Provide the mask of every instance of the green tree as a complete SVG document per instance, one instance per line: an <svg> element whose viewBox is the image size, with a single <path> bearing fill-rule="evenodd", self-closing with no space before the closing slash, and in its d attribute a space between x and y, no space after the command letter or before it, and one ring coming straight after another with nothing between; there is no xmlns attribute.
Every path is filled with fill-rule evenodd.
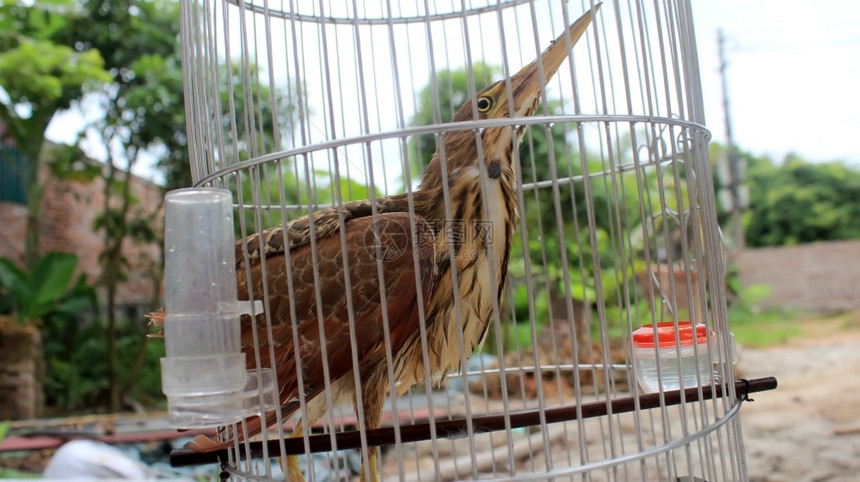
<svg viewBox="0 0 860 482"><path fill-rule="evenodd" d="M122 247L129 242L151 243L159 239L152 224L157 212L144 211L133 190L129 174L145 153L156 156L161 167L165 170L168 189L191 185L183 96L183 80L180 62L178 2L168 0L123 0L109 3L89 0L82 2L82 15L67 31L66 42L80 49L96 49L101 52L112 78L96 94L105 115L89 126L88 132L98 137L104 145L112 147L101 178L104 182L105 203L96 223L104 238L101 282L106 291L107 351L110 407L118 410L124 393L133 391L147 349L145 333L140 329L136 360L123 384L120 378L120 358L117 352L120 333L135 333L119 325L116 301L118 285L128 277L128 265ZM220 67L220 77L232 76L233 93L222 87L222 107L232 106L234 112L220 116L225 125L215 126L229 133L232 128L241 134L256 129L255 144L236 138L238 159L225 161L232 163L273 150L277 133L283 139L289 137L283 134L291 127L294 110L289 97L258 82L262 72L253 64L245 70L237 63L228 62ZM246 85L247 79L253 79L250 86ZM248 126L249 118L256 123Z"/></svg>
<svg viewBox="0 0 860 482"><path fill-rule="evenodd" d="M134 392L143 360L151 355L141 325L120 320L116 303L117 287L128 275L128 263L122 249L131 242L152 242L158 239L153 224L157 212L144 210L134 191L129 172L145 156L154 157L165 172L168 190L191 184L178 39L178 3L171 0L124 0L108 3L91 0L52 0L34 5L1 0L0 33L3 48L0 60L0 79L9 101L0 94L2 113L12 118L6 122L11 133L22 132L33 137L13 138L19 146L41 146L51 112L68 107L86 91L102 116L86 127L87 134L110 148L104 168L80 170L81 151L78 146L57 149L51 156L53 170L62 175L88 179L99 177L104 183L105 202L94 227L103 234L104 246L100 258L103 269L99 281L106 293L105 327L100 323L74 328L75 340L85 343L93 354L92 343L100 341L105 362L89 371L76 370L75 365L83 362L77 346L51 366L78 382L75 389L62 395L65 406L103 401L96 393L107 393L111 409L118 408L124 392ZM294 111L289 97L258 82L265 75L252 65L247 71L228 60L221 68L221 78L233 76L234 93L222 88L222 107L231 98L235 113L221 116L226 124L217 128L245 133L252 128L258 133L255 145L237 139L239 161L275 149L275 135L291 128ZM38 214L38 196L30 196L32 212ZM84 73L98 72L85 83L76 66ZM293 201L295 188L287 188L287 202ZM251 79L251 97L245 96L247 79ZM249 112L255 115L253 127L246 124ZM152 279L160 281L160 274L153 269ZM32 159L45 159L33 149ZM161 266L163 260L152 260L152 266ZM44 128L31 128L36 119ZM54 93L57 100L45 108ZM249 177L244 175L243 184L249 184ZM293 177L284 182L295 184Z"/></svg>
<svg viewBox="0 0 860 482"><path fill-rule="evenodd" d="M45 295L51 291L48 286L60 286L49 281L57 281L73 274L74 267L69 268L68 255L51 254L40 258L39 237L42 221L42 199L48 180L41 176L45 159L45 133L55 114L72 106L90 89L109 79L99 52L91 49L75 49L63 43L59 38L78 13L72 0L51 0L37 3L14 0L0 0L0 118L7 129L7 138L1 140L5 144L11 141L12 147L0 151L0 158L17 176L26 196L28 210L24 251L26 269L16 271L31 283L46 283L40 291L25 296L26 300L20 300L16 312L44 330L43 321L60 316L67 318L77 316L69 311L71 304L63 302L47 311L42 310L46 305ZM27 287L36 288L22 281L13 283L7 294L21 293ZM43 345L39 342L35 356L37 365L42 365ZM66 151L59 149L54 157L71 162ZM79 283L75 289L82 294L87 286ZM16 273L11 265L6 267L8 273Z"/></svg>
<svg viewBox="0 0 860 482"><path fill-rule="evenodd" d="M95 290L88 284L84 275L79 275L77 282L73 282L78 260L74 254L51 251L38 259L29 270L20 269L12 260L0 257L0 326L9 315L32 334L29 338L32 348L39 353L33 366L42 367L42 353L51 355L57 345L70 340L57 341L57 331L53 329L58 325L73 325L67 321L78 317L81 313L94 310L96 303ZM58 377L55 371L49 369L46 380L37 368L33 381L35 386L20 383L18 375L7 371L3 375L8 378L0 381L5 386L14 388L6 395L13 398L26 395L28 391L43 391L43 382L47 387L66 386L68 380ZM46 397L36 396L32 416L40 416L44 410L43 402ZM39 331L48 335L39 336ZM8 326L0 328L9 330Z"/></svg>
<svg viewBox="0 0 860 482"><path fill-rule="evenodd" d="M224 138L233 140L233 147L228 146L223 155L223 165L232 165L260 155L289 147L290 131L295 123L296 103L283 89L273 89L258 80L266 75L255 65L245 67L237 61L220 65L218 69L220 82L219 89L220 105L222 109L221 125L214 128L221 129ZM234 201L241 199L244 205L263 205L276 206L299 203L306 193L300 189L296 171L290 161L278 161L245 171L241 177L241 188L232 183L226 187L232 191ZM280 209L267 209L260 213L247 209L242 213L248 232L282 224L283 215ZM240 235L240 219L236 217L236 233ZM259 214L263 226L256 226L256 215ZM238 139L232 134L234 130L240 135ZM252 187L258 188L256 199ZM227 85L232 85L235 89L231 92ZM255 135L248 135L252 130Z"/></svg>
<svg viewBox="0 0 860 482"><path fill-rule="evenodd" d="M788 155L782 164L776 164L766 158L760 158L744 153L748 165L746 182L750 189L749 207L744 214L745 233L748 245L752 247L789 245L819 241L854 239L860 238L860 225L856 221L860 216L860 170L848 167L841 162L813 163L792 154Z"/></svg>
<svg viewBox="0 0 860 482"><path fill-rule="evenodd" d="M123 387L119 381L117 348L118 318L117 296L119 286L127 277L128 262L125 258L123 248L128 241L150 243L157 239L152 221L156 213L144 211L133 191L131 172L144 153L158 147L165 151L179 148L177 139L184 131L182 111L180 53L178 43L179 24L177 3L157 0L125 0L107 3L91 0L80 3L81 14L70 22L63 36L64 42L80 50L94 50L101 53L110 76L94 96L105 115L88 126L88 134L97 136L103 145L109 146L109 155L100 176L103 182L104 204L95 226L103 235L104 244L100 259L102 270L99 282L105 290L107 330L106 337L110 409L120 409L123 393L136 378L130 376ZM142 337L138 351L145 350L146 339Z"/></svg>
<svg viewBox="0 0 860 482"><path fill-rule="evenodd" d="M41 322L46 316L59 314L72 315L93 307L95 303L95 294L87 284L85 276L79 276L77 282L73 283L78 260L74 254L59 252L49 252L36 261L31 271L22 270L13 261L6 258L0 258L0 314L12 314L21 323Z"/></svg>
<svg viewBox="0 0 860 482"><path fill-rule="evenodd" d="M0 86L4 95L0 95L0 115L18 152L18 160L11 156L3 156L3 161L12 163L27 194L28 214L25 251L27 265L32 266L38 257L39 235L41 220L41 203L46 182L39 177L45 133L51 120L57 112L67 109L91 87L110 79L99 51L89 48L74 49L60 40L71 22L75 21L79 13L72 0L51 0L32 3L18 0L3 0L0 4Z"/></svg>

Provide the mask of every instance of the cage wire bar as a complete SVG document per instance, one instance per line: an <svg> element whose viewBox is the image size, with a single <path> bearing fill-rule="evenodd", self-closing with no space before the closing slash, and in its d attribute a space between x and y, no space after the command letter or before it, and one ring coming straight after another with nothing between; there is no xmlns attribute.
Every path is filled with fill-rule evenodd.
<svg viewBox="0 0 860 482"><path fill-rule="evenodd" d="M355 477L362 458L356 449L382 444L379 466L384 479L417 481L467 479L518 480L743 480L747 477L738 408L745 393L774 387L772 382L735 381L733 370L733 342L727 322L722 241L717 222L690 2L682 0L607 1L544 91L535 116L450 122L452 113L484 86L518 72L594 3L561 0L304 2L281 0L180 0L189 152L195 185L228 189L233 193L241 280L250 261L249 240L327 207L338 207L340 230L347 224L344 203L371 198L371 217L379 219L379 198L417 191L428 158L447 132L467 130L480 137L494 127L528 126L516 157L519 209L505 293L493 314L481 352L460 354L463 369L440 384L422 381L400 398L390 385L381 429L368 431L364 415L325 392L325 414L301 436L286 440L298 419L307 420L308 398L300 395L298 415L277 421L257 436L237 438L217 455L225 475L240 480L276 480L284 477L277 455L301 453L304 476L313 481ZM644 325L668 321L677 329L686 321L707 325L703 348L708 367L690 383L646 393L635 378L644 367L632 357L631 334ZM254 341L271 340L253 354L255 367L275 357L271 286L251 295L263 301L264 330L253 330ZM182 449L173 459L175 465L213 459ZM312 279L290 279L289 298L301 283L320 281L317 271ZM245 433L245 424L222 427L219 434ZM356 353L356 327L350 306L351 352ZM342 276L346 293L359 281ZM344 376L361 387L357 370ZM264 405L262 412L275 414L276 405ZM657 357L657 373L669 370ZM450 188L440 202L450 203Z"/></svg>

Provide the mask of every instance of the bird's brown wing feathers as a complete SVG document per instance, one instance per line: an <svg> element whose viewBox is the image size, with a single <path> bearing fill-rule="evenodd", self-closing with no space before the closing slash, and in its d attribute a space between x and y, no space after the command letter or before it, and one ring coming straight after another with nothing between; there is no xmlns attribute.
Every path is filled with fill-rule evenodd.
<svg viewBox="0 0 860 482"><path fill-rule="evenodd" d="M237 262L237 268L242 268L245 262L244 251L246 244L249 255L247 259L250 265L258 263L263 257L310 245L312 235L316 239L322 239L333 235L339 231L341 224L340 218L343 217L344 223L350 220L371 216L374 204L378 213L403 213L408 211L409 207L406 194L400 194L369 200L353 201L345 203L340 207L330 207L290 221L285 226L277 226L266 230L260 234L252 234L243 240L237 241L235 245L235 258Z"/></svg>
<svg viewBox="0 0 860 482"><path fill-rule="evenodd" d="M352 372L352 343L349 326L350 321L346 293L352 293L352 310L356 336L355 342L359 361L369 355L385 355L383 318L378 265L382 268L392 354L396 354L410 336L418 330L417 292L414 259L418 259L423 302L426 308L435 280L435 263L434 238L428 224L419 217L415 218L418 252L413 249L413 228L407 213L390 213L372 217L362 217L346 222L346 246L350 247L348 258L351 288L347 291L341 237L337 229L316 240L316 258L312 257L311 244L291 248L288 261L285 253L267 254L265 258L265 276L270 303L266 310L271 319L272 331L271 344L267 332L265 315L258 315L255 322L248 316L242 317L242 349L246 354L248 369L257 367L252 333L256 325L262 367L276 367L283 416L287 417L298 409L299 388L296 372L297 361L293 332L292 314L294 309L299 341L304 396L309 400L323 392L326 384L323 368L324 359L320 343L325 340L330 383ZM263 291L263 264L255 261L250 267L254 298L261 298ZM223 448L225 443L198 438L189 447L196 450L207 451ZM244 269L237 272L239 299L248 299L247 276ZM262 424L257 419L246 426L249 436L260 432ZM291 298L287 262L291 268L293 296ZM267 425L275 421L273 414L268 417ZM275 360L271 359L270 344L273 349Z"/></svg>

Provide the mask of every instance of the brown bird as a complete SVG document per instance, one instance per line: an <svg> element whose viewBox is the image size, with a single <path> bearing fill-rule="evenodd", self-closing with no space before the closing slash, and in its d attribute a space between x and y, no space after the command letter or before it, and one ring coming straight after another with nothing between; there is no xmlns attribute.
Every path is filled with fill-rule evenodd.
<svg viewBox="0 0 860 482"><path fill-rule="evenodd" d="M505 286L518 209L514 155L524 134L524 125L447 131L410 203L406 193L374 199L378 215L372 218L371 201L352 202L318 212L245 239L250 256L244 261L243 240L236 244L237 272L240 300L249 298L248 277L255 299L269 293L265 315L241 318L242 342L248 369L256 369L255 347L262 366L276 369L283 418L298 416L300 391L307 401L307 424L312 424L325 414L328 405L324 394L327 389L334 403L352 402L369 430L380 426L384 401L390 390L386 343L389 347L397 396L429 377L436 381L461 368L461 352L467 357L482 343ZM451 122L531 116L540 103L541 87L553 76L592 20L592 11L578 19L535 60L514 75L484 88L458 110ZM225 434L219 442L200 436L188 446L199 451L219 450L235 442ZM370 446L360 478L378 480L378 449ZM276 421L275 413L268 413L265 421L254 419L237 433L252 436ZM350 324L354 326L362 404L357 403ZM296 456L286 458L289 480L303 480ZM422 315L426 329L426 355L420 329ZM302 436L303 424L299 421L291 437ZM445 210L446 186L451 210ZM267 335L267 315L271 321L271 335Z"/></svg>

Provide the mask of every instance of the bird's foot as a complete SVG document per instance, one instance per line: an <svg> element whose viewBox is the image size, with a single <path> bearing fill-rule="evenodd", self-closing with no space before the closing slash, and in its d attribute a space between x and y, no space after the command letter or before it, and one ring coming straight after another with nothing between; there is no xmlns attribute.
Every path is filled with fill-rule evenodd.
<svg viewBox="0 0 860 482"><path fill-rule="evenodd" d="M371 450L368 456L368 466L370 470L370 479L367 479L367 474L365 470L366 468L364 464L361 465L360 480L362 482L380 482L379 470L378 461L378 450Z"/></svg>
<svg viewBox="0 0 860 482"><path fill-rule="evenodd" d="M282 457L280 459L282 469L285 475L285 480L291 482L305 482L304 476L300 468L299 463L298 456L287 456L286 458Z"/></svg>

